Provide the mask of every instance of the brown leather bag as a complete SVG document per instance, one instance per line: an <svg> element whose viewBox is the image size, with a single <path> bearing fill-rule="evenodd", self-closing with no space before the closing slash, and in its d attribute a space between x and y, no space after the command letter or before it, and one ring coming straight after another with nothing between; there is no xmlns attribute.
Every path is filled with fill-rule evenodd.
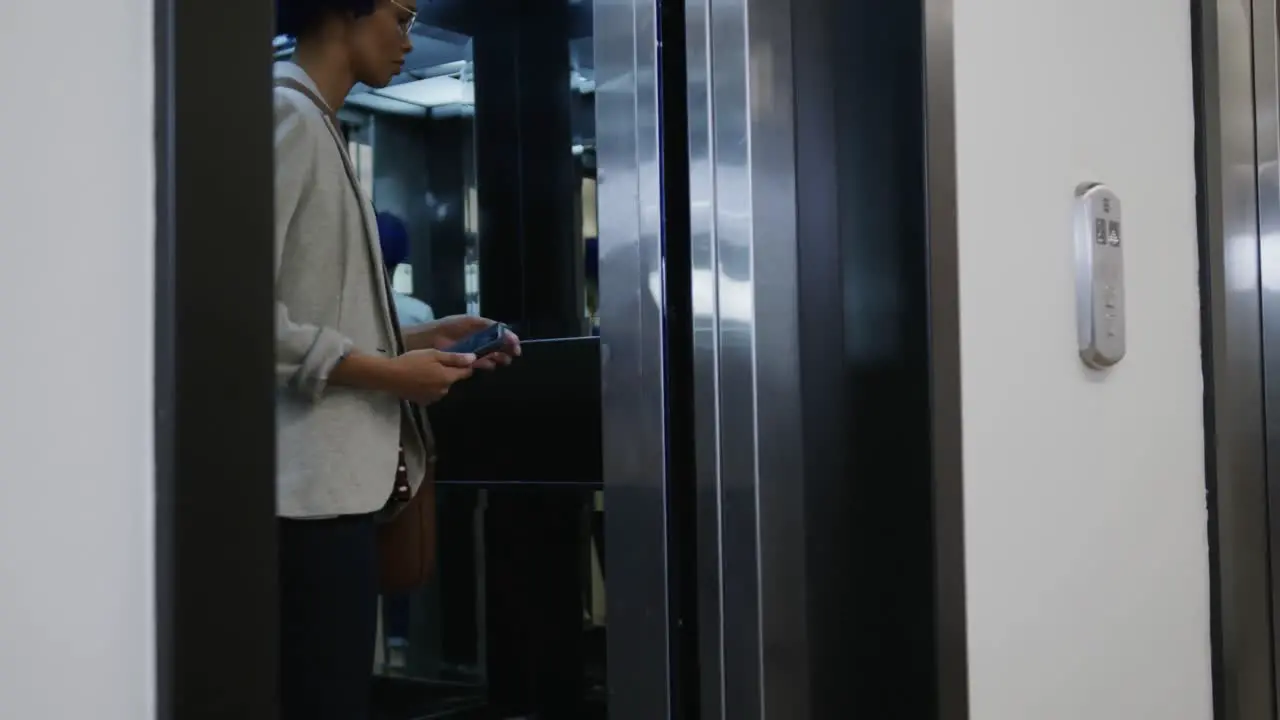
<svg viewBox="0 0 1280 720"><path fill-rule="evenodd" d="M379 526L377 533L377 545L379 572L379 589L384 594L396 594L418 589L427 583L434 571L436 557L435 482L434 441L426 415L407 403L402 403L407 418L401 432L420 432L423 439L428 459L423 480L418 490L388 522ZM293 79L277 78L274 86L295 90L308 98L328 119L332 136L337 146L353 190L359 195L361 191L358 178L342 141L340 126L334 112L309 88ZM398 350L404 348L388 275L383 272L382 277ZM365 227L370 227L370 218L365 217ZM361 214L365 214L365 205L361 202Z"/></svg>
<svg viewBox="0 0 1280 720"><path fill-rule="evenodd" d="M434 573L436 558L436 510L434 472L434 463L429 462L423 481L418 490L400 511L388 522L378 528L377 541L380 593L395 594L416 590L426 584Z"/></svg>

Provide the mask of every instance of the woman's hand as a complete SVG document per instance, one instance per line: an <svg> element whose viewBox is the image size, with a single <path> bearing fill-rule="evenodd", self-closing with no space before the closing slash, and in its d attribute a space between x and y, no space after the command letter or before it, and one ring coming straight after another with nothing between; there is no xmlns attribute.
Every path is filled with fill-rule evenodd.
<svg viewBox="0 0 1280 720"><path fill-rule="evenodd" d="M493 325L494 321L483 317L464 315L453 315L433 321L409 333L405 339L409 348L445 350L466 338ZM472 367L486 370L508 364L521 353L519 337L508 330L505 335L505 347L503 351L492 353L475 361Z"/></svg>
<svg viewBox="0 0 1280 720"><path fill-rule="evenodd" d="M420 404L430 404L444 397L454 383L471 376L477 359L472 354L452 353L431 349L413 350L396 357L388 357L378 354L352 352L337 365L330 376L330 381L339 385L383 392Z"/></svg>
<svg viewBox="0 0 1280 720"><path fill-rule="evenodd" d="M390 360L394 368L396 394L409 401L425 405L439 401L448 393L453 384L470 376L476 359L474 355L444 352L432 349L411 351Z"/></svg>

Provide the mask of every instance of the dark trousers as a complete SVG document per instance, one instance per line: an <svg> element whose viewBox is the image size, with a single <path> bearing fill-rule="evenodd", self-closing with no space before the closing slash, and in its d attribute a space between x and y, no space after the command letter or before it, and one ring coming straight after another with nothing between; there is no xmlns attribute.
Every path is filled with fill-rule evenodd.
<svg viewBox="0 0 1280 720"><path fill-rule="evenodd" d="M282 720L368 720L377 615L377 580L375 526L372 514L320 520L279 520L280 615Z"/></svg>

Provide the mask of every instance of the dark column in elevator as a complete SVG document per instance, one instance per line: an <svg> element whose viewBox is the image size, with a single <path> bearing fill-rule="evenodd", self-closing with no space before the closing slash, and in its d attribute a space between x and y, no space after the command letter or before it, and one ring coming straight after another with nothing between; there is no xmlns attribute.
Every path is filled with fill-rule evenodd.
<svg viewBox="0 0 1280 720"><path fill-rule="evenodd" d="M563 337L583 334L581 273L574 205L580 186L572 155L569 29L570 15L567 0L490 0L478 3L474 29L476 165L480 231L479 263L481 312L487 316L511 323L527 338Z"/></svg>
<svg viewBox="0 0 1280 720"><path fill-rule="evenodd" d="M583 333L582 263L575 205L581 186L572 153L570 66L570 11L567 0L484 0L471 5L476 98L475 141L479 223L480 310L486 316L513 324L525 339L577 336ZM547 718L582 718L584 648L581 550L584 546L585 497L581 490L520 482L488 491L485 516L485 623L489 699L498 716L532 715ZM568 437L565 452L573 451Z"/></svg>

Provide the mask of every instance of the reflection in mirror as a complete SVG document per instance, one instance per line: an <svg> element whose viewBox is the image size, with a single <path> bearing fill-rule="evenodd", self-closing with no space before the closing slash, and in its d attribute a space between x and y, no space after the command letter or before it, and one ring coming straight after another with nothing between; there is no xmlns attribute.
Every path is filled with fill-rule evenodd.
<svg viewBox="0 0 1280 720"><path fill-rule="evenodd" d="M356 173L379 214L379 231L403 233L407 250L391 272L400 316L481 314L510 324L526 339L597 334L597 231L592 3L566 0L438 0L418 3L419 15L412 31L413 48L401 73L384 89L356 85L339 115ZM410 594L381 597L373 671L377 718L476 717L604 718L605 714L605 582L602 493L598 481L565 483L440 475L437 479L437 571L428 586ZM276 38L276 59L290 57L289 39ZM569 437L563 452L574 453L575 438ZM508 444L493 436L494 448Z"/></svg>

